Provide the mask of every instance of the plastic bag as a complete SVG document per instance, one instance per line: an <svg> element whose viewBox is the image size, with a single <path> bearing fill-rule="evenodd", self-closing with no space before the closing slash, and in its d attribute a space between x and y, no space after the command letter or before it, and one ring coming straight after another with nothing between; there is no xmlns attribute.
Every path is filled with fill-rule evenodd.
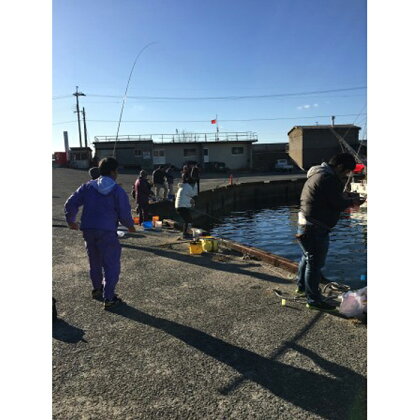
<svg viewBox="0 0 420 420"><path fill-rule="evenodd" d="M351 291L347 292L342 295L342 301L340 305L339 312L347 317L361 317L365 313L367 313L367 287L355 291Z"/></svg>

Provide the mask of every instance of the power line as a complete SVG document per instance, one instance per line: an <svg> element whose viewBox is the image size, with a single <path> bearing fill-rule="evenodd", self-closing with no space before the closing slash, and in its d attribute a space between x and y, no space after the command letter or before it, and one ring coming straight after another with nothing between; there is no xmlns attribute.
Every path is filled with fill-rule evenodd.
<svg viewBox="0 0 420 420"><path fill-rule="evenodd" d="M331 118L331 115L318 115L316 116L307 116L285 117L263 118L237 119L228 119L218 120L221 122L240 122L265 121L288 120L310 119L321 118ZM209 123L209 119L204 120L124 120L123 123ZM336 114L335 117L346 117L355 116L366 115L366 113L359 113L357 114ZM99 120L89 119L88 122L114 123L119 121L113 120ZM74 121L70 121L64 122L53 123L53 125L76 122Z"/></svg>
<svg viewBox="0 0 420 420"><path fill-rule="evenodd" d="M365 85L364 87L358 87L339 89L328 90L312 91L303 92L295 93L285 93L262 95L255 95L233 96L206 97L168 97L146 96L127 96L127 98L134 99L141 99L146 100L150 99L155 100L234 100L247 99L268 98L285 97L298 96L302 96L316 94L321 94L338 92L347 91L366 89ZM103 95L89 94L89 96L94 97L110 97L114 98L119 96Z"/></svg>
<svg viewBox="0 0 420 420"><path fill-rule="evenodd" d="M68 98L72 98L73 95L64 95L60 96L56 96L52 97L53 100L60 99Z"/></svg>
<svg viewBox="0 0 420 420"><path fill-rule="evenodd" d="M123 97L129 99L154 100L232 100L255 99L271 98L286 97L291 97L304 96L318 94L324 94L338 92L359 90L366 89L366 86L362 86L360 87L356 87L337 89L310 91L290 93L282 93L262 95L253 95L231 96L224 96L202 97L172 97L150 96L129 96ZM122 96L110 95L105 95L99 94L92 93L85 95L91 97L114 98L122 99ZM57 97L52 99L57 99L61 97Z"/></svg>

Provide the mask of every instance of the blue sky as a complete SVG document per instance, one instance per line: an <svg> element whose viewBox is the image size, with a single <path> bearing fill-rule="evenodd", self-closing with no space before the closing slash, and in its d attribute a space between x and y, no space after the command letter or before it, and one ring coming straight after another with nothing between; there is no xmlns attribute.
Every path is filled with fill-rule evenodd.
<svg viewBox="0 0 420 420"><path fill-rule="evenodd" d="M119 135L133 135L155 133L174 133L175 129L196 132L214 132L215 126L209 123L217 113L220 131L255 131L261 142L287 142L287 132L295 125L330 123L328 116L336 115L336 124L355 123L362 127L361 136L366 130L366 89L345 90L331 93L263 98L214 100L210 99L193 100L145 99L132 97L208 98L222 96L251 96L347 89L366 86L366 0L360 0L263 0L203 1L183 0L121 0L59 1L53 0L53 151L64 150L62 131L68 131L71 147L79 144L74 92L76 84L86 97L80 97L80 107L86 107L88 141L93 141L95 135L116 135L122 99L133 62L140 50L150 42L157 42L145 50L139 59L132 75ZM162 122L158 121L204 121L200 122ZM278 120L263 121L272 117Z"/></svg>

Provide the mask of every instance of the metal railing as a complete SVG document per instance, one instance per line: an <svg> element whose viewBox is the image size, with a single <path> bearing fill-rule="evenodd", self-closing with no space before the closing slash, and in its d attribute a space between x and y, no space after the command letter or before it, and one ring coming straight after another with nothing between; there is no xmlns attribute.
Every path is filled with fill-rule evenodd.
<svg viewBox="0 0 420 420"><path fill-rule="evenodd" d="M169 134L155 134L133 135L118 136L118 141L152 141L155 143L182 143L189 142L193 143L198 142L210 142L227 141L231 142L248 141L258 141L258 135L254 132L225 132L201 133L179 132L181 133ZM111 142L116 140L116 136L94 136L94 142Z"/></svg>

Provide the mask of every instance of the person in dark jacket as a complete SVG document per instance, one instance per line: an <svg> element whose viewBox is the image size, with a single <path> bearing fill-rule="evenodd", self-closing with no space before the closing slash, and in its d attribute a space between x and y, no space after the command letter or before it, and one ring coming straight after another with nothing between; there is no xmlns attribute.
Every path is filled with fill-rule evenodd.
<svg viewBox="0 0 420 420"><path fill-rule="evenodd" d="M137 205L136 211L138 212L139 216L139 223L140 225L145 221L149 220L149 201L150 197L154 195L151 189L151 185L149 183L147 179L147 173L145 170L141 170L138 179L134 182L132 193L134 199Z"/></svg>
<svg viewBox="0 0 420 420"><path fill-rule="evenodd" d="M165 184L165 172L162 167L163 166L158 166L158 168L153 171L152 174L152 182L155 189L155 195L158 200L160 197L160 192L162 188L163 190L163 199L167 199L167 188Z"/></svg>
<svg viewBox="0 0 420 420"><path fill-rule="evenodd" d="M171 165L166 169L165 173L168 186L168 199L172 200L174 196L174 187L173 189L175 174L174 169L175 169L173 165Z"/></svg>
<svg viewBox="0 0 420 420"><path fill-rule="evenodd" d="M199 194L200 190L200 173L199 166L195 164L191 170L191 177L196 184L197 188L197 194Z"/></svg>
<svg viewBox="0 0 420 420"><path fill-rule="evenodd" d="M343 180L355 169L356 161L350 153L343 153L333 156L328 162L310 168L301 194L300 205L298 234L296 236L303 251L303 255L299 263L296 294L306 294L308 307L312 309L329 310L335 310L335 306L329 304L324 301L319 289L319 285L322 275L321 270L324 265L328 251L330 230L335 226L339 219L341 211L349 207L362 204L359 195L347 196L343 192L344 185Z"/></svg>
<svg viewBox="0 0 420 420"><path fill-rule="evenodd" d="M64 206L66 220L70 229L79 230L79 226L76 220L79 207L83 205L83 211L81 217L80 229L83 233L90 266L90 277L93 285L92 298L100 300L103 296L106 311L123 301L115 293L115 287L119 280L121 248L117 234L118 222L127 227L129 232L136 232L131 214L131 208L127 194L116 182L118 163L114 158L109 157L101 160L99 164L100 177L95 180L91 180L80 187L69 197Z"/></svg>

